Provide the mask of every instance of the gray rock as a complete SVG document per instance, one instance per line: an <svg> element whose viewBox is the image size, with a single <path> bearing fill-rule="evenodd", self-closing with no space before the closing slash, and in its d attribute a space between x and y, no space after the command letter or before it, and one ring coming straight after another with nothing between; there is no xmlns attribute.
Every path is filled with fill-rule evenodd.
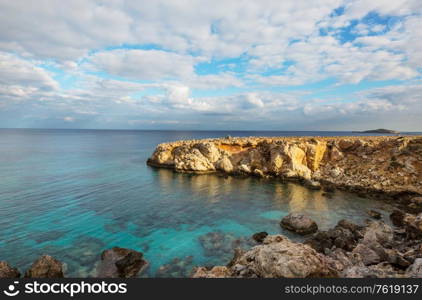
<svg viewBox="0 0 422 300"><path fill-rule="evenodd" d="M281 235L271 235L266 237L263 244L254 247L236 259L236 261L233 265L242 265L246 267L247 271L242 271L250 277L279 278L293 278L298 277L302 278L309 277L318 277L335 276L336 272L329 268L327 257L318 253L313 249L307 245L292 242L287 238Z"/></svg>
<svg viewBox="0 0 422 300"><path fill-rule="evenodd" d="M21 274L20 273L17 268L14 268L9 265L6 261L0 261L0 278L19 278Z"/></svg>
<svg viewBox="0 0 422 300"><path fill-rule="evenodd" d="M318 230L318 227L315 221L310 218L309 217L299 213L290 213L290 214L286 216L281 220L280 225L282 227L291 231L293 231L299 234L304 235L314 233Z"/></svg>
<svg viewBox="0 0 422 300"><path fill-rule="evenodd" d="M255 233L252 237L256 242L261 243L265 240L264 239L268 236L268 233L266 232L258 232L260 233Z"/></svg>
<svg viewBox="0 0 422 300"><path fill-rule="evenodd" d="M48 255L43 255L34 262L30 268L25 272L25 277L30 278L64 278L63 269L63 264L59 261L52 257Z"/></svg>
<svg viewBox="0 0 422 300"><path fill-rule="evenodd" d="M130 249L123 248L117 247L112 248L104 251L101 255L101 261L97 269L97 277L102 278L129 278L134 277L140 272L144 270L148 265L147 261L143 259L143 253Z"/></svg>
<svg viewBox="0 0 422 300"><path fill-rule="evenodd" d="M394 237L394 230L388 225L382 222L378 221L370 221L368 225L365 229L362 243L366 244L374 242L377 242L384 247L389 247L393 243Z"/></svg>
<svg viewBox="0 0 422 300"><path fill-rule="evenodd" d="M422 278L422 258L417 258L411 266L407 269L406 274L410 277L418 278Z"/></svg>

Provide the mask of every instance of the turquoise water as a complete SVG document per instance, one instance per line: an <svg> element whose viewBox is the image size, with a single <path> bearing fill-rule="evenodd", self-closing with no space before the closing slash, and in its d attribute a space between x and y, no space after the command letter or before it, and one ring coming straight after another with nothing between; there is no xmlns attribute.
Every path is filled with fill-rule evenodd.
<svg viewBox="0 0 422 300"><path fill-rule="evenodd" d="M226 264L232 257L234 247L248 247L253 244L249 237L256 232L283 233L295 239L299 238L279 228L279 219L291 211L302 211L312 216L322 228L328 228L342 218L346 218L361 222L367 217L365 211L371 208L387 213L390 208L384 203L366 199L339 191L325 197L321 191L313 191L292 183L285 184L278 181L252 178L226 178L215 175L191 175L174 173L170 170L149 168L145 163L158 143L171 140L230 136L299 135L341 135L350 133L320 132L198 132L152 131L44 130L0 130L0 260L6 260L23 271L41 254L50 254L67 264L66 276L83 277L95 275L94 268L102 250L114 246L127 247L141 251L150 263L150 268L141 276L179 277L188 275L194 265L205 265Z"/></svg>

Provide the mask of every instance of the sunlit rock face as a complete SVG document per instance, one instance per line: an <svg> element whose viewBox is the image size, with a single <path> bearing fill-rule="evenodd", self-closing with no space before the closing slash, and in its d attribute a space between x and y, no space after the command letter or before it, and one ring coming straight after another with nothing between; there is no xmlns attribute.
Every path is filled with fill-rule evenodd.
<svg viewBox="0 0 422 300"><path fill-rule="evenodd" d="M173 142L159 145L149 160L147 164L158 167L168 167L180 172L193 172L197 173L220 172L231 174L248 174L261 177L278 177L283 179L315 182L358 190L397 193L422 194L422 137L418 136L395 137L306 137L272 138L229 138Z"/></svg>

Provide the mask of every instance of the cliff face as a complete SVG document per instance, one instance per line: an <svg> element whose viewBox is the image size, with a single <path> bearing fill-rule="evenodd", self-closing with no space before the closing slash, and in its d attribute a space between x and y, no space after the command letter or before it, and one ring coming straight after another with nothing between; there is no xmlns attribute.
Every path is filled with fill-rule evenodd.
<svg viewBox="0 0 422 300"><path fill-rule="evenodd" d="M411 137L309 137L275 138L230 138L184 141L160 144L148 161L150 166L171 168L180 172L193 172L197 173L216 172L221 172L229 174L248 174L263 177L277 177L287 180L299 180L313 187L317 188L320 184L360 191L370 191L394 194L422 194L422 136L413 136Z"/></svg>

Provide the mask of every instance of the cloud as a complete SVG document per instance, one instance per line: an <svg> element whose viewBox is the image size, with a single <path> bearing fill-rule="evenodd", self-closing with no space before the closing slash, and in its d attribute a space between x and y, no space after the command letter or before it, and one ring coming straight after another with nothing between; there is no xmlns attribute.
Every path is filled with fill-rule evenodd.
<svg viewBox="0 0 422 300"><path fill-rule="evenodd" d="M89 61L95 71L104 71L109 74L131 79L142 80L153 80L168 79L191 76L195 73L193 67L195 59L192 57L159 50L120 49L111 51L99 52L89 57Z"/></svg>
<svg viewBox="0 0 422 300"><path fill-rule="evenodd" d="M51 120L74 126L188 126L223 126L267 129L282 126L292 128L322 128L330 122L346 126L343 120L368 125L387 117L399 127L412 127L409 122L421 126L421 121L413 116L422 112L419 102L422 61L422 4L419 0L375 1L366 0L276 1L213 1L212 5L207 0L189 1L95 1L77 0L65 5L59 0L39 0L35 6L19 1L0 1L0 56L0 126L42 120Z"/></svg>
<svg viewBox="0 0 422 300"><path fill-rule="evenodd" d="M73 117L67 116L62 119L66 122L74 122L75 120L75 118Z"/></svg>

